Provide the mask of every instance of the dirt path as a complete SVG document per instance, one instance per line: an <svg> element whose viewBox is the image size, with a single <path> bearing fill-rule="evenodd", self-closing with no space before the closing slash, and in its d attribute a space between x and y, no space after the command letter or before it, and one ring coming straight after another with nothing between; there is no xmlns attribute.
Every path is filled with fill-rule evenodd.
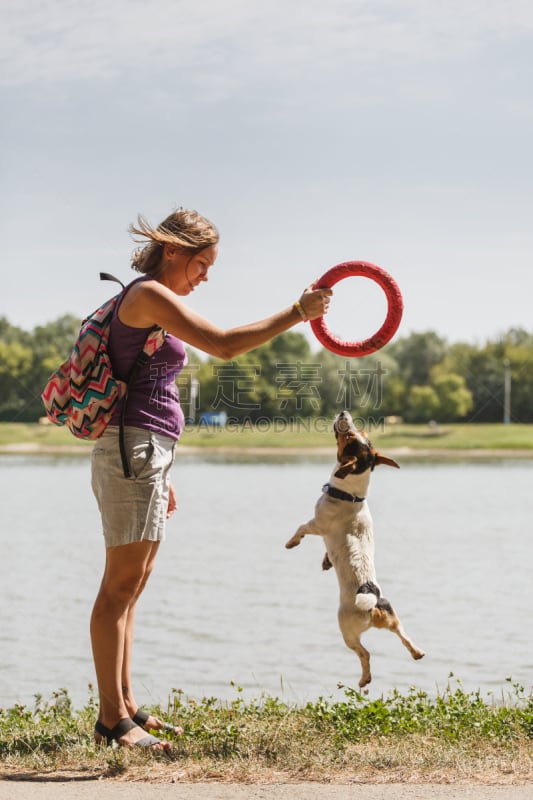
<svg viewBox="0 0 533 800"><path fill-rule="evenodd" d="M533 785L519 786L471 786L424 784L372 784L326 785L313 783L295 784L256 784L196 783L153 784L141 782L91 781L50 782L6 780L0 782L0 800L88 800L96 797L100 800L191 800L512 800L530 800L533 796Z"/></svg>

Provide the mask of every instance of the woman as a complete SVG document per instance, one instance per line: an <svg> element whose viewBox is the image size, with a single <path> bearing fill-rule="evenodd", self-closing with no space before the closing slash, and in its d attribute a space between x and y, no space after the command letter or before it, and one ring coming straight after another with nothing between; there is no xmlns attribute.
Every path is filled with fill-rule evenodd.
<svg viewBox="0 0 533 800"><path fill-rule="evenodd" d="M185 424L174 380L186 363L185 343L218 358L229 359L256 348L305 319L316 319L328 311L331 289L306 290L295 304L261 321L224 331L192 310L181 299L206 280L217 257L218 233L214 225L195 211L178 209L154 229L141 217L129 231L144 238L145 244L134 254L132 266L143 275L125 288L112 320L109 351L116 377L126 378L152 326L159 326L168 332L162 345L140 371L128 392L125 434L126 447L132 478L124 478L118 442L119 411L113 418L92 452L92 484L102 517L106 549L104 574L91 617L91 639L101 707L95 729L95 740L117 741L120 745L167 749L169 744L145 732L170 727L138 708L131 686L131 660L136 603L150 575L159 546L164 537L165 521L176 508L176 499L168 474L174 457L174 446Z"/></svg>

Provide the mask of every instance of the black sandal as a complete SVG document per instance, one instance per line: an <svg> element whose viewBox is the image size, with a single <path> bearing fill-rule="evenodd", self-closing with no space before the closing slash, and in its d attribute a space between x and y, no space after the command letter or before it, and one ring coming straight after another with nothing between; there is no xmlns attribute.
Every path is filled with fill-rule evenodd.
<svg viewBox="0 0 533 800"><path fill-rule="evenodd" d="M136 712L131 718L133 722L144 729L147 722L150 716L150 714L139 707ZM161 730L175 735L179 735L183 732L181 728L170 723L162 722L161 726L153 729L157 730Z"/></svg>
<svg viewBox="0 0 533 800"><path fill-rule="evenodd" d="M98 742L105 738L107 742L107 745L111 745L113 741L117 741L121 738L132 729L139 726L131 719L125 718L120 720L114 728L110 729L105 726L98 720L95 724L95 739ZM134 747L155 748L156 745L163 745L162 750L168 750L168 744L150 734L148 734L133 744ZM97 735L101 737L101 740L96 739Z"/></svg>

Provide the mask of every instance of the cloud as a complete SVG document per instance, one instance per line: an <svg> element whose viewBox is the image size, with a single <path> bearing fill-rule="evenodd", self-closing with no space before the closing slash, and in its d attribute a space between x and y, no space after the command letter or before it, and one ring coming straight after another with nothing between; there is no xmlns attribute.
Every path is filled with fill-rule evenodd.
<svg viewBox="0 0 533 800"><path fill-rule="evenodd" d="M337 72L349 77L363 69L368 80L384 67L401 69L462 58L482 48L503 44L513 37L530 38L533 31L533 7L528 0L450 0L444 4L437 0L277 0L202 0L201 4L186 0L98 0L87 1L4 0L0 13L0 80L2 86L37 86L84 81L111 82L133 72L187 83L216 98L262 80L294 82Z"/></svg>
<svg viewBox="0 0 533 800"><path fill-rule="evenodd" d="M347 257L369 258L391 270L402 284L412 282L410 324L428 326L439 305L442 329L479 325L488 330L530 317L528 287L511 273L525 268L531 242L530 209L532 111L531 96L533 5L529 0L167 0L3 0L0 4L0 95L4 112L1 214L2 236L13 279L2 303L11 320L29 327L72 308L81 315L103 296L97 277L91 294L77 295L71 275L82 275L89 286L99 268L126 272L131 246L125 230L138 209L155 221L180 202L196 206L215 219L223 231L223 255L211 291L194 298L214 320L225 314L229 325L236 306L232 287L250 279L246 317L259 316L318 272ZM475 293L459 291L463 271L472 285L483 275L483 290L500 302L502 262L508 286L525 285L495 316L486 314ZM429 297L424 286L445 275Z"/></svg>

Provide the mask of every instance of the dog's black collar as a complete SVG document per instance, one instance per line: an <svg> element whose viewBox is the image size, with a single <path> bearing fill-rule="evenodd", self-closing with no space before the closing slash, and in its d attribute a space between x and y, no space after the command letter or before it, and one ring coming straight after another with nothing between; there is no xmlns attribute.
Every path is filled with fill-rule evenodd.
<svg viewBox="0 0 533 800"><path fill-rule="evenodd" d="M334 498L347 501L353 503L362 502L367 498L353 495L333 487L327 482L322 488L323 492Z"/></svg>

